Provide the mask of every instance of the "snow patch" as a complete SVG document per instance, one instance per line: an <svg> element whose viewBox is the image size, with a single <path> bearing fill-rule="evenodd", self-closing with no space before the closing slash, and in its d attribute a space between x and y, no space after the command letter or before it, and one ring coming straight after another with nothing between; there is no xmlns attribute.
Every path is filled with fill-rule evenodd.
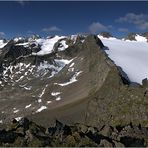
<svg viewBox="0 0 148 148"><path fill-rule="evenodd" d="M42 111L48 108L46 106L42 106L35 112L37 113Z"/></svg>
<svg viewBox="0 0 148 148"><path fill-rule="evenodd" d="M19 110L15 110L12 112L16 113L20 111Z"/></svg>
<svg viewBox="0 0 148 148"><path fill-rule="evenodd" d="M68 64L72 62L73 60L74 59L69 60L65 59L55 59L55 62L61 66L62 67L63 67Z"/></svg>
<svg viewBox="0 0 148 148"><path fill-rule="evenodd" d="M52 103L52 101L47 101L47 105L48 104Z"/></svg>
<svg viewBox="0 0 148 148"><path fill-rule="evenodd" d="M19 38L14 38L14 40L12 41L17 42L23 39L22 37L17 37Z"/></svg>
<svg viewBox="0 0 148 148"><path fill-rule="evenodd" d="M41 103L42 101L42 99L38 99L38 103Z"/></svg>
<svg viewBox="0 0 148 148"><path fill-rule="evenodd" d="M56 59L54 60L55 64L53 65L54 64L50 64L46 61L45 61L41 63L40 64L38 67L38 73L44 74L43 75L43 76L46 75L49 70L52 70L51 75L49 78L51 78L52 77L60 71L61 71L64 66L70 63L73 59L69 60L65 59Z"/></svg>
<svg viewBox="0 0 148 148"><path fill-rule="evenodd" d="M69 72L73 72L74 70L74 68L69 68L68 70Z"/></svg>
<svg viewBox="0 0 148 148"><path fill-rule="evenodd" d="M51 94L52 96L56 96L62 93L60 92L52 92Z"/></svg>
<svg viewBox="0 0 148 148"><path fill-rule="evenodd" d="M75 63L72 63L69 67L71 67L69 68L73 67Z"/></svg>
<svg viewBox="0 0 148 148"><path fill-rule="evenodd" d="M79 80L75 79L79 76L80 73L81 75L82 71L78 71L80 72L76 72L70 80L69 82L63 83L53 83L61 86L66 86L75 82Z"/></svg>
<svg viewBox="0 0 148 148"><path fill-rule="evenodd" d="M18 121L19 121L23 118L21 117L16 117L15 119Z"/></svg>
<svg viewBox="0 0 148 148"><path fill-rule="evenodd" d="M14 81L18 82L24 78L24 76L22 76L18 79Z"/></svg>
<svg viewBox="0 0 148 148"><path fill-rule="evenodd" d="M31 90L32 86L27 86L29 87L24 87L24 89L29 90Z"/></svg>
<svg viewBox="0 0 148 148"><path fill-rule="evenodd" d="M24 42L26 43L22 43L16 44L16 46L20 46L29 47L29 42Z"/></svg>
<svg viewBox="0 0 148 148"><path fill-rule="evenodd" d="M66 49L67 47L68 49L68 45L67 45L65 40L63 40L59 43L61 43L60 47L57 49L60 51L62 51Z"/></svg>
<svg viewBox="0 0 148 148"><path fill-rule="evenodd" d="M45 87L39 96L40 99L44 94L46 89L46 88L47 87Z"/></svg>
<svg viewBox="0 0 148 148"><path fill-rule="evenodd" d="M73 63L69 66L68 70L69 72L73 72L74 70L73 66L74 66L75 63Z"/></svg>
<svg viewBox="0 0 148 148"><path fill-rule="evenodd" d="M4 66L6 65L3 65L4 69L2 74L5 82L7 82L7 79L9 82L10 78L12 83L13 83L12 85L15 83L20 81L23 80L24 76L29 74L30 67L32 70L33 66L29 66L32 64L19 63L15 65L12 65L12 64L7 67ZM23 89L29 90L32 88L29 86ZM27 73L26 71L24 75L24 71L26 70L27 70ZM22 87L21 85L18 86ZM16 79L15 80L15 81L12 80Z"/></svg>
<svg viewBox="0 0 148 148"><path fill-rule="evenodd" d="M61 100L61 97L59 96L54 100L59 101Z"/></svg>
<svg viewBox="0 0 148 148"><path fill-rule="evenodd" d="M26 105L25 108L26 109L31 107L33 105L30 104L28 105Z"/></svg>
<svg viewBox="0 0 148 148"><path fill-rule="evenodd" d="M41 99L44 94L46 89L48 86L48 85L47 83L45 87L42 91L41 94L39 94L38 98L39 96L38 103L42 102L42 100Z"/></svg>

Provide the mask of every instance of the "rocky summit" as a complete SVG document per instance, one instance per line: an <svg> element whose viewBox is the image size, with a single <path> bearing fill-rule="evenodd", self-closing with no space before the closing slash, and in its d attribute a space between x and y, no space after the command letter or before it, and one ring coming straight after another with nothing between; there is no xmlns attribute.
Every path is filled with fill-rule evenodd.
<svg viewBox="0 0 148 148"><path fill-rule="evenodd" d="M19 121L18 121L14 119L9 124L5 125L6 129L0 129L0 146L3 147L12 147L10 146L19 147L44 147L48 146L53 147L85 147L93 147L135 147L133 146L139 147L143 147L148 145L148 139L147 141L148 134L148 130L145 128L140 126L135 126L130 123L129 125L123 126L118 126L114 127L107 125L100 127L99 128L77 123L73 125L68 125L64 124L57 120L56 120L54 125L51 127L45 128L33 122L28 120L27 118L24 118Z"/></svg>
<svg viewBox="0 0 148 148"><path fill-rule="evenodd" d="M148 80L144 77L141 84L133 81L131 75L125 71L117 64L116 59L110 57L110 43L115 42L115 46L121 42L139 45L143 43L137 44L135 39L135 35L130 35L130 40L134 40L134 42L125 40L120 41L114 38L110 34L104 33L101 35L83 35L61 36L51 36L47 38L42 38L38 36L34 36L30 38L15 38L9 41L1 41L0 52L0 124L1 128L0 133L0 145L4 146L88 146L122 147L123 146L148 146ZM144 44L148 42L144 40ZM141 81L141 77L137 80Z"/></svg>

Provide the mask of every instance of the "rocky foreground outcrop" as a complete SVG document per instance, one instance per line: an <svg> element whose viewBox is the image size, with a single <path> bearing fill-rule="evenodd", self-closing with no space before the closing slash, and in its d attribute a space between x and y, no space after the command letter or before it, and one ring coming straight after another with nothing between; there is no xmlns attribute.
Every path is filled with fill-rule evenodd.
<svg viewBox="0 0 148 148"><path fill-rule="evenodd" d="M113 126L105 125L101 126L103 127L96 127L86 126L85 124L81 124L77 123L73 125L67 125L63 124L57 120L56 119L55 124L53 127L45 128L34 123L34 122L30 121L26 118L22 118L19 122L14 119L11 123L7 124L5 129L1 128L0 131L0 146L5 147L5 146L24 147L39 147L37 146L43 147L47 146L56 147L60 146L67 147L74 147L72 146L79 147L93 147L99 147L132 147L136 146L137 147L141 147L148 146L148 129L140 126L133 126L131 122L129 125L112 127Z"/></svg>

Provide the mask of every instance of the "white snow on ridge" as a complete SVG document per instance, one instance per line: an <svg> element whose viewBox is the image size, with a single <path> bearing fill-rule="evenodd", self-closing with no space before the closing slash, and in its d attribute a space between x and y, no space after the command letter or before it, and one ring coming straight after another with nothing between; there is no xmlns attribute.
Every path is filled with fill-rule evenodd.
<svg viewBox="0 0 148 148"><path fill-rule="evenodd" d="M98 38L102 39L115 40L118 38L112 37L106 38L101 35L98 35Z"/></svg>
<svg viewBox="0 0 148 148"><path fill-rule="evenodd" d="M147 42L147 41L146 37L141 36L137 34L135 37L136 41L143 42Z"/></svg>
<svg viewBox="0 0 148 148"><path fill-rule="evenodd" d="M0 48L2 48L8 43L4 43L4 41L2 40L0 40Z"/></svg>
<svg viewBox="0 0 148 148"><path fill-rule="evenodd" d="M16 42L17 42L23 39L23 37L17 37L13 39L15 43Z"/></svg>
<svg viewBox="0 0 148 148"><path fill-rule="evenodd" d="M59 43L61 43L61 47L58 48L59 51L62 51L66 49L67 47L68 49L68 45L67 45L65 40L63 40Z"/></svg>
<svg viewBox="0 0 148 148"><path fill-rule="evenodd" d="M41 46L41 50L40 51L36 53L31 53L34 55L43 55L52 53L54 45L58 40L64 38L64 36L58 37L60 36L55 36L55 37L48 39L37 39L36 42Z"/></svg>
<svg viewBox="0 0 148 148"><path fill-rule="evenodd" d="M109 50L106 50L106 52L109 56L115 63L116 65L121 67L123 70L128 76L131 82L137 82L141 84L143 79L146 78L148 78L148 67L147 69L148 61L148 43L146 42L137 42L139 41L129 42L117 39L113 40L103 38L101 39L103 43L103 44L109 48Z"/></svg>
<svg viewBox="0 0 148 148"><path fill-rule="evenodd" d="M16 44L16 46L20 46L29 47L29 42L24 42L26 43L20 43Z"/></svg>

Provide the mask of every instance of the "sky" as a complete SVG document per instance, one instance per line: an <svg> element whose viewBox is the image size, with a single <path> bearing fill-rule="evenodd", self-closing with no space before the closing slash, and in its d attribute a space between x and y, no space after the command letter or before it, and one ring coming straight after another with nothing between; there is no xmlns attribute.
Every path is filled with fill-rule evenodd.
<svg viewBox="0 0 148 148"><path fill-rule="evenodd" d="M121 37L125 35L130 32L148 32L148 1L104 1L42 1L24 1L21 0L17 1L0 1L0 37L11 38L17 36L28 36L32 34L38 34L42 36L55 35L55 34L60 35L68 35L80 33L92 33L97 34L100 32L105 31L109 32L115 36Z"/></svg>

